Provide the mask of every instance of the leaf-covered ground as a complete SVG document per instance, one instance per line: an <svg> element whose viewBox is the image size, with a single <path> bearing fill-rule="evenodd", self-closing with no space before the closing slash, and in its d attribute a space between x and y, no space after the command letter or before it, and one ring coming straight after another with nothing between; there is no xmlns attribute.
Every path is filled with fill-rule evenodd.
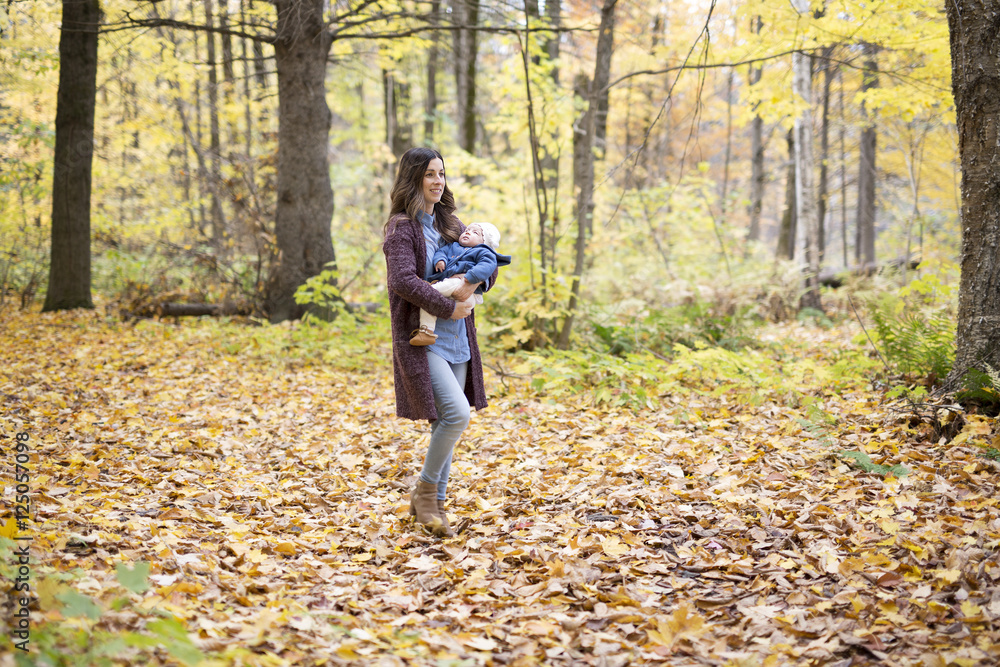
<svg viewBox="0 0 1000 667"><path fill-rule="evenodd" d="M335 337L324 342L339 363L295 353L289 329L259 329L207 322L121 324L91 314L7 315L0 318L4 519L15 507L11 436L27 431L33 444L31 555L39 591L32 618L36 637L54 624L85 625L93 632L142 631L151 610L179 617L209 664L551 665L698 664L974 665L1000 661L997 464L981 455L999 431L993 420L972 417L949 445L892 411L865 380L830 371L855 344L851 327L826 330L795 325L772 329L755 370L789 380L732 388L694 361L643 408L596 404L590 391L553 390L488 371L491 407L477 414L456 453L448 511L461 534L445 541L426 536L407 517L407 498L428 439L427 425L394 419L388 347L376 340L337 352ZM122 606L116 564L150 562L150 589ZM75 617L52 596L52 581L88 596L106 611L95 621ZM839 450L865 451L875 462L908 467L910 475L884 477L855 469L834 454ZM176 657L157 647L124 650L122 663L173 664ZM488 359L527 376L532 364L492 355ZM15 664L10 650L0 664Z"/></svg>

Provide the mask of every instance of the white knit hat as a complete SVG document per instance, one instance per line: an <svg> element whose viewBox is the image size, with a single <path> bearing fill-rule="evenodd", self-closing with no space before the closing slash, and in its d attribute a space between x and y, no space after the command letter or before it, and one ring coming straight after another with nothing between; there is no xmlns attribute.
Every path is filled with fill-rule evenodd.
<svg viewBox="0 0 1000 667"><path fill-rule="evenodd" d="M477 222L476 224L482 229L484 243L495 251L498 249L500 238L500 234L498 228L492 224L487 222Z"/></svg>

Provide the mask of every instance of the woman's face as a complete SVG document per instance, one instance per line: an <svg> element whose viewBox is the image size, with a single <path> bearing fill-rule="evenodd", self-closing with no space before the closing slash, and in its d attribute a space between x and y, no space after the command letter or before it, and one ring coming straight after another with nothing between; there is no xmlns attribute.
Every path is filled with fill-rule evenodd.
<svg viewBox="0 0 1000 667"><path fill-rule="evenodd" d="M440 201L442 196L446 181L443 161L439 158L434 158L428 164L424 172L422 189L425 203L425 212L432 215L434 211L434 205Z"/></svg>

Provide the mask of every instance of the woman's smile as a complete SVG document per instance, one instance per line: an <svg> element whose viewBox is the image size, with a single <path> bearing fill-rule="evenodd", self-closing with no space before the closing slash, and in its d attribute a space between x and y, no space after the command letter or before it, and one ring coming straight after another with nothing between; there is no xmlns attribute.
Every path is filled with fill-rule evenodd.
<svg viewBox="0 0 1000 667"><path fill-rule="evenodd" d="M425 209L428 214L433 214L433 206L441 200L446 182L443 161L438 158L434 158L428 163L423 180L423 194L425 202Z"/></svg>

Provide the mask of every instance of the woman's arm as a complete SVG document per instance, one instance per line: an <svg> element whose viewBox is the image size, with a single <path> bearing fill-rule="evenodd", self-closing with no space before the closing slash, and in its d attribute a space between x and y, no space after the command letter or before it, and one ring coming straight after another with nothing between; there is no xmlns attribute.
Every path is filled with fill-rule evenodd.
<svg viewBox="0 0 1000 667"><path fill-rule="evenodd" d="M383 250L386 256L387 268L387 285L390 290L412 304L437 317L451 318L457 304L453 299L443 296L422 279L423 271L418 272L414 247L415 242L423 243L423 238L415 239L412 234L408 234L401 222L386 238L383 244Z"/></svg>

